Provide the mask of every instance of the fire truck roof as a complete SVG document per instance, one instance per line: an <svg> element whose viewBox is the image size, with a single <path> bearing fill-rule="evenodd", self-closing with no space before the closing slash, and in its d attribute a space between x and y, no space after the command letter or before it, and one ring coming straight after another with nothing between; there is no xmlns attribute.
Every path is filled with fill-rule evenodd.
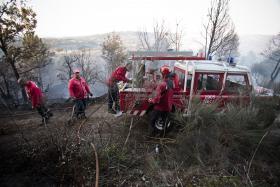
<svg viewBox="0 0 280 187"><path fill-rule="evenodd" d="M163 51L165 52L157 51L130 51L129 54L131 60L145 60L149 61L172 60L205 60L205 57L199 56L194 56L192 51Z"/></svg>
<svg viewBox="0 0 280 187"><path fill-rule="evenodd" d="M237 65L230 65L229 63L222 61L216 61L204 60L200 60L198 61L194 60L192 61L185 61L179 62L179 61L175 63L174 67L177 67L184 70L188 70L189 74L190 73L195 69L196 72L200 72L219 73L227 72L230 73L247 73L251 71L247 68L248 67Z"/></svg>

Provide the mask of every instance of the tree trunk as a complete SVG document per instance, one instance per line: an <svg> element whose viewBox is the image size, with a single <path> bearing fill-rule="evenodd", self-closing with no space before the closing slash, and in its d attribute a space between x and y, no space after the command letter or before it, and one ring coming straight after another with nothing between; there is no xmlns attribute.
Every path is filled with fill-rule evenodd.
<svg viewBox="0 0 280 187"><path fill-rule="evenodd" d="M7 58L8 62L11 66L13 70L16 80L17 80L21 77L20 76L16 67L15 68L15 63L13 59L8 58L8 60ZM21 86L21 91L23 99L26 104L27 101L27 96L25 91L24 86Z"/></svg>
<svg viewBox="0 0 280 187"><path fill-rule="evenodd" d="M270 76L270 80L268 86L271 87L273 86L274 81L277 77L280 71L280 66L279 68L280 62L280 58L277 62L276 66L275 67Z"/></svg>
<svg viewBox="0 0 280 187"><path fill-rule="evenodd" d="M5 95L9 97L10 95L10 91L8 82L5 75L4 74L2 75L6 89L7 95Z"/></svg>

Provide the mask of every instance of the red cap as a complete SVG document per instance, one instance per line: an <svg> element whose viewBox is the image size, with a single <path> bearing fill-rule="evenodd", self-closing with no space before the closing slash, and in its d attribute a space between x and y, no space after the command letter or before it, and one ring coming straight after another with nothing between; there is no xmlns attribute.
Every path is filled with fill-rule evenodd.
<svg viewBox="0 0 280 187"><path fill-rule="evenodd" d="M74 69L74 71L72 72L76 73L80 73L80 70L78 69Z"/></svg>

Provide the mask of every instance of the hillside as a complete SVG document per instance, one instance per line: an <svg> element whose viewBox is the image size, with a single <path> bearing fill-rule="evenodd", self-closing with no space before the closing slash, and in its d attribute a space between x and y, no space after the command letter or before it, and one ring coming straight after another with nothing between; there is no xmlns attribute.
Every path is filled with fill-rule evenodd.
<svg viewBox="0 0 280 187"><path fill-rule="evenodd" d="M102 43L107 34L98 34L100 35L84 36L77 37L55 38L44 38L45 42L53 49L59 50L60 49L69 50L85 48L97 49L101 49ZM240 44L239 49L241 57L246 55L250 51L258 55L262 52L267 45L272 36L270 35L240 35ZM139 46L139 41L138 37L137 32L131 32L117 32L120 36L124 44L128 50L137 50ZM182 50L188 50L193 49L191 50L195 51L199 50L200 46L197 42L201 41L201 36L185 36L184 38Z"/></svg>

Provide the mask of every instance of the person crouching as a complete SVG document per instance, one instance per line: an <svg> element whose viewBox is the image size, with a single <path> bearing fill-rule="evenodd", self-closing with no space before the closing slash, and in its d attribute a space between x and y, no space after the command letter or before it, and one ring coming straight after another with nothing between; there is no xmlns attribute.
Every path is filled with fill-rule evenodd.
<svg viewBox="0 0 280 187"><path fill-rule="evenodd" d="M18 81L19 84L24 87L29 100L30 100L32 105L32 109L36 109L41 116L42 118L42 124L47 123L48 119L52 116L53 116L52 112L46 107L43 99L43 95L41 89L37 86L35 82L29 80L29 81L26 80L22 78L19 78Z"/></svg>
<svg viewBox="0 0 280 187"><path fill-rule="evenodd" d="M163 133L165 133L166 128L169 115L172 110L174 86L171 76L173 76L168 66L164 66L160 69L162 76L162 80L158 85L156 89L156 96L153 98L149 98L148 102L152 104L153 106L153 110L150 115L150 125L151 129L150 136L156 136L158 132ZM156 128L156 124L159 119L163 122L162 127L162 129L158 129Z"/></svg>

